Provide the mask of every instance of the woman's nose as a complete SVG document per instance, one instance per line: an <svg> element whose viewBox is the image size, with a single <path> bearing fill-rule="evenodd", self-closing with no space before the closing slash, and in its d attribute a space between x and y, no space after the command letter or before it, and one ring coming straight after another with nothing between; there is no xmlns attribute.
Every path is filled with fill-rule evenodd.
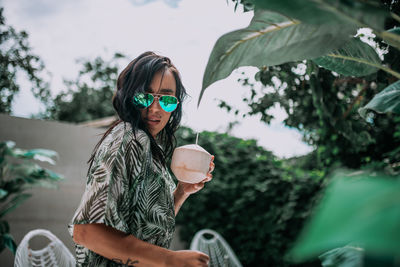
<svg viewBox="0 0 400 267"><path fill-rule="evenodd" d="M158 98L155 98L153 102L150 106L149 109L150 109L155 112L161 110L161 107L159 103Z"/></svg>

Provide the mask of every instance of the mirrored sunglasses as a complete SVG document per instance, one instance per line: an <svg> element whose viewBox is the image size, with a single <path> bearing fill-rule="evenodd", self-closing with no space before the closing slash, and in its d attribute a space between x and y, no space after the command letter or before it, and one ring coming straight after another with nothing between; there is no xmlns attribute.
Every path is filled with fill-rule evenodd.
<svg viewBox="0 0 400 267"><path fill-rule="evenodd" d="M160 105L163 110L167 112L171 112L175 110L177 107L179 103L178 99L174 96L168 95L162 95L147 93L139 93L135 95L133 99L133 103L140 109L148 108L154 101L154 99L158 99Z"/></svg>

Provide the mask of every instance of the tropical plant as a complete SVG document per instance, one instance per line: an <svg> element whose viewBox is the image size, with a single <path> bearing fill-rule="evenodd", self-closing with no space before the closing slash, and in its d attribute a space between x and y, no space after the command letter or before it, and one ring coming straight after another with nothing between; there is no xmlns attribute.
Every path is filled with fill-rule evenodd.
<svg viewBox="0 0 400 267"><path fill-rule="evenodd" d="M10 233L10 227L8 222L6 221L5 216L14 210L32 195L25 192L34 186L44 186L49 187L54 186L54 182L61 180L62 176L50 170L41 167L30 160L35 160L55 164L54 158L58 155L54 151L43 149L34 149L26 150L15 148L15 143L11 141L0 142L0 252L6 248L10 250L15 254L17 245Z"/></svg>
<svg viewBox="0 0 400 267"><path fill-rule="evenodd" d="M7 25L3 15L4 9L0 6L0 90L0 113L11 113L12 109L12 103L15 96L20 90L20 85L18 84L17 79L21 74L25 74L31 85L31 89L34 95L44 103L48 103L51 95L48 84L43 76L45 75L44 70L44 64L40 57L32 53L32 50L28 41L28 34L24 31L17 32L12 26Z"/></svg>
<svg viewBox="0 0 400 267"><path fill-rule="evenodd" d="M290 62L279 65L260 68L254 79L245 76L244 71L239 81L242 85L250 89L248 95L244 100L248 105L250 111L243 114L229 105L226 101L220 100L220 106L243 116L261 115L262 122L268 123L274 118L269 111L278 105L286 111L288 117L282 122L287 126L298 129L303 135L304 141L315 148L314 155L309 164L311 168L328 168L332 166L340 165L352 168L364 168L366 164L375 169L384 169L389 173L395 173L399 171L399 158L396 153L399 142L399 116L395 114L380 114L360 109L361 114L367 116L367 120L361 120L357 110L368 103L374 96L396 81L395 77L385 71L379 70L373 74L368 74L371 69L365 68L367 76L357 77L346 77L321 67L309 60L298 62ZM396 71L400 71L400 52L396 49L390 48L383 42L368 36L368 30L358 34L356 38L361 38L369 43L375 43L375 48L379 51L387 51L382 54L382 65L389 66ZM400 12L400 5L398 1L381 1L396 12ZM385 26L392 29L399 23L392 19L386 19ZM354 63L342 66L354 68ZM366 48L371 52L372 47ZM391 100L396 102L396 97Z"/></svg>
<svg viewBox="0 0 400 267"><path fill-rule="evenodd" d="M385 29L385 18L392 17L400 22L400 17L375 1L343 1L325 0L321 1L307 0L250 0L245 2L252 3L255 7L253 19L247 28L228 33L220 37L212 51L203 78L203 84L199 99L199 103L206 88L214 82L227 77L235 69L241 66L254 66L260 68L305 60L311 60L323 67L342 75L361 76L382 70L393 76L396 80L400 78L400 73L387 66L381 64L380 59L375 50L365 43L354 37L360 28L371 28L374 34L395 49L400 49L400 36L397 28ZM400 95L400 83L396 82L392 85L377 95L375 101L365 108L380 112L399 111L399 101L387 101ZM377 105L382 102L387 103L382 105L377 109Z"/></svg>

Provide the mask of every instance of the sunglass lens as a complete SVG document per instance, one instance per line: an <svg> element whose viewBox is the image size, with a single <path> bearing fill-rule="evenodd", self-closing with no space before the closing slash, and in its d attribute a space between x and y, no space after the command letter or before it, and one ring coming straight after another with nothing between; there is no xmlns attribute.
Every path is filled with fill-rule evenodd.
<svg viewBox="0 0 400 267"><path fill-rule="evenodd" d="M178 102L177 98L173 96L161 96L159 100L160 106L167 112L171 112L175 110L177 108Z"/></svg>
<svg viewBox="0 0 400 267"><path fill-rule="evenodd" d="M150 94L139 93L134 96L134 104L140 109L146 108L150 106L152 103L154 99L154 97Z"/></svg>

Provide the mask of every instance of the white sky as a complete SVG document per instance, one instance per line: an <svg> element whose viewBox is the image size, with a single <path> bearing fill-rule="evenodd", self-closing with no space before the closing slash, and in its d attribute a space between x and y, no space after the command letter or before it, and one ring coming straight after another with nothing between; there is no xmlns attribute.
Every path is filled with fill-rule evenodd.
<svg viewBox="0 0 400 267"><path fill-rule="evenodd" d="M5 9L6 24L11 25L18 30L26 30L29 34L29 41L35 54L39 55L52 75L51 89L53 96L65 89L62 79L75 79L81 66L75 64L78 58L94 58L99 55L109 59L114 52L121 52L132 59L145 51L151 50L169 57L180 71L185 86L191 98L184 105L184 115L182 123L196 130L204 130L224 132L230 121L235 120L234 116L217 107L218 99L223 99L243 111L247 108L241 100L247 91L236 82L242 69L224 80L216 83L207 89L198 111L196 106L201 87L202 78L209 55L215 42L222 34L248 26L253 13L234 12L234 7L230 0L183 0L174 5L174 0L154 1L145 5L136 5L132 2L142 2L146 0L71 0L67 1L41 0L1 0L1 4ZM284 111L277 109L273 112L277 118L269 126L261 123L257 117L245 118L236 118L241 123L232 130L233 135L243 138L256 138L259 144L281 157L288 157L307 153L312 149L301 141L301 135L295 130L288 129L281 124L286 115ZM28 88L23 88L13 104L13 116L28 117L41 109L40 104L34 98ZM255 72L255 68L245 68L252 76Z"/></svg>

